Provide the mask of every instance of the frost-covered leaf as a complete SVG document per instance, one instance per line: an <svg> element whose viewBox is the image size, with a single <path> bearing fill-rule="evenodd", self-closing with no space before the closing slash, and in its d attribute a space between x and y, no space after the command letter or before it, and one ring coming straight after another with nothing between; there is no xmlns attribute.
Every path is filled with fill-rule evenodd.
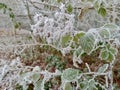
<svg viewBox="0 0 120 90"><path fill-rule="evenodd" d="M115 60L115 55L110 52L109 51L109 55L108 60L110 61Z"/></svg>
<svg viewBox="0 0 120 90"><path fill-rule="evenodd" d="M66 84L65 82L64 89L62 90L73 90L71 85L68 81Z"/></svg>
<svg viewBox="0 0 120 90"><path fill-rule="evenodd" d="M34 90L41 90L41 80L38 80L34 85Z"/></svg>
<svg viewBox="0 0 120 90"><path fill-rule="evenodd" d="M97 90L95 84L96 86L96 84L95 80L90 80L92 79L88 80L85 80L80 82L80 90Z"/></svg>
<svg viewBox="0 0 120 90"><path fill-rule="evenodd" d="M76 49L73 53L73 65L76 67L78 67L77 62L80 64L82 63L81 56L84 52L82 49L83 48L80 48Z"/></svg>
<svg viewBox="0 0 120 90"><path fill-rule="evenodd" d="M32 78L33 82L37 82L39 80L40 76L40 74L36 73L35 72L32 76Z"/></svg>
<svg viewBox="0 0 120 90"><path fill-rule="evenodd" d="M110 36L110 34L108 30L106 29L101 29L99 32L100 36L103 38L109 38Z"/></svg>
<svg viewBox="0 0 120 90"><path fill-rule="evenodd" d="M89 83L89 90L96 90L96 85L95 87L96 84L94 80L90 80Z"/></svg>
<svg viewBox="0 0 120 90"><path fill-rule="evenodd" d="M109 50L112 54L117 55L118 50L116 48L110 47Z"/></svg>
<svg viewBox="0 0 120 90"><path fill-rule="evenodd" d="M103 48L100 53L100 58L103 60L109 60L110 61L115 60L115 57L118 51L117 50L117 49L110 46L108 46L107 49L105 49Z"/></svg>
<svg viewBox="0 0 120 90"><path fill-rule="evenodd" d="M94 8L97 10L100 8L102 1L100 0L96 0L94 4Z"/></svg>
<svg viewBox="0 0 120 90"><path fill-rule="evenodd" d="M98 69L98 73L104 73L108 68L108 64L104 64L103 66Z"/></svg>
<svg viewBox="0 0 120 90"><path fill-rule="evenodd" d="M80 39L80 44L83 50L88 54L90 54L94 48L95 44L95 39L92 33L87 33L81 38Z"/></svg>
<svg viewBox="0 0 120 90"><path fill-rule="evenodd" d="M107 24L105 25L101 28L106 29L109 31L111 37L115 36L117 34L118 36L119 32L119 27L117 25L113 24Z"/></svg>
<svg viewBox="0 0 120 90"><path fill-rule="evenodd" d="M110 30L110 31L113 30L114 31L119 29L119 27L117 25L113 24L107 24L102 27L105 28L106 28Z"/></svg>
<svg viewBox="0 0 120 90"><path fill-rule="evenodd" d="M100 53L100 58L103 60L107 60L109 56L109 52L106 50L102 49Z"/></svg>
<svg viewBox="0 0 120 90"><path fill-rule="evenodd" d="M79 74L79 70L70 68L69 68L65 70L64 70L62 74L62 79L67 81L71 81L75 79Z"/></svg>
<svg viewBox="0 0 120 90"><path fill-rule="evenodd" d="M87 90L89 86L88 80L83 80L85 81L81 81L80 84L80 90Z"/></svg>
<svg viewBox="0 0 120 90"><path fill-rule="evenodd" d="M37 72L35 71L39 72L41 70L39 66L35 66L33 69L33 72Z"/></svg>
<svg viewBox="0 0 120 90"><path fill-rule="evenodd" d="M69 43L72 38L70 35L65 35L67 36L63 36L62 39L62 45L64 46Z"/></svg>
<svg viewBox="0 0 120 90"><path fill-rule="evenodd" d="M85 35L85 32L81 31L75 35L73 40L77 43L79 40L79 39Z"/></svg>
<svg viewBox="0 0 120 90"><path fill-rule="evenodd" d="M73 56L74 58L74 56L78 57L79 55L84 53L82 49L83 48L78 48L74 51Z"/></svg>

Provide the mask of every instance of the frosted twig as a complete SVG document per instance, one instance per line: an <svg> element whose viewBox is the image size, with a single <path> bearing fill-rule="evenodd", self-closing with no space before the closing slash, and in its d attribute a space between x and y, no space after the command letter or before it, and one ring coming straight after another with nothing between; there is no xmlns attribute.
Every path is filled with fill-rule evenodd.
<svg viewBox="0 0 120 90"><path fill-rule="evenodd" d="M85 64L87 67L89 71L90 73L91 71L89 65L86 63Z"/></svg>

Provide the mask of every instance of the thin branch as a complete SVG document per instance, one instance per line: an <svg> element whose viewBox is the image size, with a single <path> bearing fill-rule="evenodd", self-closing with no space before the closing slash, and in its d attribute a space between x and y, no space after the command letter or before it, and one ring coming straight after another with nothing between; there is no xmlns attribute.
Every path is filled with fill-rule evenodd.
<svg viewBox="0 0 120 90"><path fill-rule="evenodd" d="M53 48L55 48L55 49L60 51L61 49L58 48L51 44L46 44L37 43L33 44L28 44L16 45L11 45L5 46L1 45L0 47L7 48L13 48L24 47L37 46L37 45L42 46L49 46Z"/></svg>
<svg viewBox="0 0 120 90"><path fill-rule="evenodd" d="M51 4L43 2L33 2L30 0L28 1L33 5L38 4L48 6L55 8L60 8L58 6Z"/></svg>

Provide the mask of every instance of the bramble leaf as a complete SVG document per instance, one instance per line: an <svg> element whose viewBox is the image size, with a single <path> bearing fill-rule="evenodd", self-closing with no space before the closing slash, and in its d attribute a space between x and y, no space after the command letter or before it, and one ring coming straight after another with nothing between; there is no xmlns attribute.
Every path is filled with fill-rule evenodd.
<svg viewBox="0 0 120 90"><path fill-rule="evenodd" d="M62 45L64 46L69 43L72 38L70 35L65 35L67 36L63 36L62 39Z"/></svg>
<svg viewBox="0 0 120 90"><path fill-rule="evenodd" d="M109 52L106 50L102 49L100 53L100 58L103 60L107 60L109 56Z"/></svg>
<svg viewBox="0 0 120 90"><path fill-rule="evenodd" d="M81 38L80 39L80 44L83 50L88 54L90 54L94 48L95 44L95 39L92 33L87 33Z"/></svg>
<svg viewBox="0 0 120 90"><path fill-rule="evenodd" d="M113 24L107 24L102 27L105 28L106 28L110 30L115 30L119 28L117 25Z"/></svg>
<svg viewBox="0 0 120 90"><path fill-rule="evenodd" d="M81 31L75 35L73 40L77 43L79 39L85 35L85 32Z"/></svg>
<svg viewBox="0 0 120 90"><path fill-rule="evenodd" d="M104 73L108 68L108 64L104 64L103 66L98 69L98 73Z"/></svg>
<svg viewBox="0 0 120 90"><path fill-rule="evenodd" d="M65 70L64 70L62 74L62 79L67 81L71 81L75 79L78 75L79 74L79 70L70 68L69 68Z"/></svg>
<svg viewBox="0 0 120 90"><path fill-rule="evenodd" d="M108 30L107 29L103 29L99 31L100 36L103 38L109 38L110 36L110 34Z"/></svg>
<svg viewBox="0 0 120 90"><path fill-rule="evenodd" d="M40 76L40 75L36 73L32 75L32 78L33 82L37 82L39 80Z"/></svg>
<svg viewBox="0 0 120 90"><path fill-rule="evenodd" d="M110 52L109 51L109 55L108 60L110 61L115 60L115 55Z"/></svg>
<svg viewBox="0 0 120 90"><path fill-rule="evenodd" d="M41 90L41 82L43 81L39 80L34 84L34 90Z"/></svg>
<svg viewBox="0 0 120 90"><path fill-rule="evenodd" d="M64 89L62 90L73 90L71 85L68 81L66 84L65 82Z"/></svg>

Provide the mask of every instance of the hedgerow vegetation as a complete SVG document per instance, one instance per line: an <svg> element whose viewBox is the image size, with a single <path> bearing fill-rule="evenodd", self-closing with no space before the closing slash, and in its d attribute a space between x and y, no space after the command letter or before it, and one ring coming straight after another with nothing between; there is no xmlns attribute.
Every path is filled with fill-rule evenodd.
<svg viewBox="0 0 120 90"><path fill-rule="evenodd" d="M34 23L31 26L31 30L25 31L22 30L18 31L19 25L20 25L19 21L15 21L15 16L11 8L7 7L4 3L0 3L0 10L8 11L10 13L7 13L10 17L13 22L15 28L15 32L12 36L10 35L5 36L5 34L1 34L0 49L0 57L1 55L0 64L0 88L3 90L119 90L120 86L120 69L119 65L120 63L119 59L120 53L119 55L120 45L120 9L120 5L119 0L41 0L37 1L31 0L24 0L24 3L27 3L27 5L31 5L38 10L32 19ZM38 7L42 5L43 8Z"/></svg>

